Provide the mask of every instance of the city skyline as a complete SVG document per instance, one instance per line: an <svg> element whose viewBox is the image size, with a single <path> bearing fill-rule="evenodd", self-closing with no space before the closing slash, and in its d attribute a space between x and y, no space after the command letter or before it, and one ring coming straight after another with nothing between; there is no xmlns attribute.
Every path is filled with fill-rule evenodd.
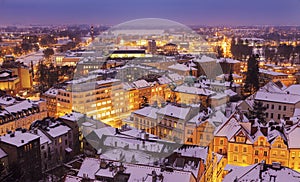
<svg viewBox="0 0 300 182"><path fill-rule="evenodd" d="M300 25L300 12L297 11L300 4L300 0L276 1L267 0L262 2L257 0L243 2L236 0L224 1L220 0L206 1L200 1L190 0L186 1L172 0L168 0L161 2L157 0L151 1L143 1L131 0L124 3L119 0L105 1L98 1L92 0L84 1L78 0L72 1L68 0L60 1L52 1L46 0L42 1L32 0L23 1L19 0L2 0L0 3L0 24L5 25L14 25L18 24L22 25L37 24L43 25L56 24L100 24L113 25L134 19L145 18L161 18L173 20L188 25L230 25L234 26L245 25L291 25L296 26Z"/></svg>

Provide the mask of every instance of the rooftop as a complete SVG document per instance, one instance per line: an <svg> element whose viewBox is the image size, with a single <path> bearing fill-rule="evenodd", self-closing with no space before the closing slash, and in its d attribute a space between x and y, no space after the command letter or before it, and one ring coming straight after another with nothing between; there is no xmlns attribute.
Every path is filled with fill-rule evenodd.
<svg viewBox="0 0 300 182"><path fill-rule="evenodd" d="M39 138L40 137L36 135L28 132L24 132L24 133L21 131L15 131L15 132L11 134L7 134L0 137L2 142L18 147L28 144L30 142Z"/></svg>
<svg viewBox="0 0 300 182"><path fill-rule="evenodd" d="M275 93L260 91L258 91L255 95L255 100L265 101L270 102L277 102L282 103L295 104L299 102L300 100L300 95L289 94L283 93Z"/></svg>
<svg viewBox="0 0 300 182"><path fill-rule="evenodd" d="M174 91L177 92L179 92L191 94L204 95L208 96L214 94L215 92L208 89L202 88L198 88L193 86L181 85L179 86L177 86Z"/></svg>
<svg viewBox="0 0 300 182"><path fill-rule="evenodd" d="M300 173L297 172L291 169L286 167L280 166L280 163L274 163L271 165L267 165L262 162L260 163L244 167L229 165L227 165L224 169L230 172L225 176L223 180L224 182L241 181L256 181L267 182L271 181L275 182L290 181L300 181Z"/></svg>
<svg viewBox="0 0 300 182"><path fill-rule="evenodd" d="M51 137L55 138L68 133L71 129L67 126L59 124L53 124L49 126L46 131Z"/></svg>

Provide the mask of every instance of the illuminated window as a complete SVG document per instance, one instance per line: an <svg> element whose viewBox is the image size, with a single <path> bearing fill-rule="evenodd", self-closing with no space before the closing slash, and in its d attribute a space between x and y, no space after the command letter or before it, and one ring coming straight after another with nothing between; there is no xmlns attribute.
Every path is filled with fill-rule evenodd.
<svg viewBox="0 0 300 182"><path fill-rule="evenodd" d="M60 136L59 141L59 143L62 143L62 138Z"/></svg>
<svg viewBox="0 0 300 182"><path fill-rule="evenodd" d="M267 151L264 151L264 156L267 156L268 152L267 154Z"/></svg>
<svg viewBox="0 0 300 182"><path fill-rule="evenodd" d="M247 156L242 156L242 162L245 163L247 162Z"/></svg>

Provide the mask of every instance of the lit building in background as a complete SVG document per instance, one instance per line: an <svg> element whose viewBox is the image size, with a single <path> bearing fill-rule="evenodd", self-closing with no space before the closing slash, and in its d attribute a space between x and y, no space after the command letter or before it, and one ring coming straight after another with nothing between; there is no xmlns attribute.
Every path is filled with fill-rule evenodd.
<svg viewBox="0 0 300 182"><path fill-rule="evenodd" d="M155 54L157 50L156 41L154 40L150 40L148 41L148 45L147 49L148 53Z"/></svg>

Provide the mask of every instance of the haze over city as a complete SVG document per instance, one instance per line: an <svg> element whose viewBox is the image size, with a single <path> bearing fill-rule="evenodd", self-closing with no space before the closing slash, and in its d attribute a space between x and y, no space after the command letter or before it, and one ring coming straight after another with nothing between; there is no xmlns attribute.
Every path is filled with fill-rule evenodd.
<svg viewBox="0 0 300 182"><path fill-rule="evenodd" d="M112 25L124 22L129 20L143 18L161 18L170 19L188 25L300 25L300 14L299 10L300 4L300 0L287 0L283 1L279 0L253 0L249 1L231 0L226 1L222 0L149 0L142 1L138 0L130 0L126 1L118 0L101 1L95 0L27 0L0 0L0 24L105 24Z"/></svg>

